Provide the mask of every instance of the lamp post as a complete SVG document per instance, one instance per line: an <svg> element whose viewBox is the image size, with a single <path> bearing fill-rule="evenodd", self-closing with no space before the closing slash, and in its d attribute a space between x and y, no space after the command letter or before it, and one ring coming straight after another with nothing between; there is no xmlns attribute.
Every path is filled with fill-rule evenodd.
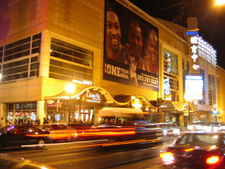
<svg viewBox="0 0 225 169"><path fill-rule="evenodd" d="M193 100L193 98L185 94L185 100L187 103L187 108L188 112L187 121L189 126L192 120L191 113L190 115L191 111L191 104Z"/></svg>
<svg viewBox="0 0 225 169"><path fill-rule="evenodd" d="M71 112L70 114L71 109L70 111L72 104L72 95L75 90L75 85L71 83L67 84L66 83L65 90L69 95L69 99L68 110L68 115L67 113L68 117L66 119L67 123L70 122L70 116Z"/></svg>
<svg viewBox="0 0 225 169"><path fill-rule="evenodd" d="M216 6L225 5L225 0L215 0L215 4Z"/></svg>
<svg viewBox="0 0 225 169"><path fill-rule="evenodd" d="M192 119L190 112L191 112L191 104L190 103L192 102L188 101L188 122L190 126Z"/></svg>

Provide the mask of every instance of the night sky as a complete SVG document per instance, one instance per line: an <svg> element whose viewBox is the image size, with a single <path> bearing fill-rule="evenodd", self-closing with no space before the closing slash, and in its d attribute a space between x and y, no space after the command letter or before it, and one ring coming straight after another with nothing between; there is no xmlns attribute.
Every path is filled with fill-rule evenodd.
<svg viewBox="0 0 225 169"><path fill-rule="evenodd" d="M146 12L151 16L171 21L178 16L183 16L182 20L179 24L183 26L187 27L187 16L196 17L198 18L199 33L203 38L206 41L217 51L217 64L225 69L225 12L225 5L221 6L217 6L213 5L214 0L128 0ZM183 1L185 5L181 14L181 8L178 4L179 1Z"/></svg>

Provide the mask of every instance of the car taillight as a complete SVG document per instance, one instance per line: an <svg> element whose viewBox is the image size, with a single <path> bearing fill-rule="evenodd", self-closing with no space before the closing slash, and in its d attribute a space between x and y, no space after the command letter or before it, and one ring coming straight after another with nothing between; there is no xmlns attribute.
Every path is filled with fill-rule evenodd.
<svg viewBox="0 0 225 169"><path fill-rule="evenodd" d="M214 165L220 162L220 157L215 155L211 156L206 159L206 164L210 165Z"/></svg>
<svg viewBox="0 0 225 169"><path fill-rule="evenodd" d="M194 148L185 148L187 149L183 149L183 151L188 152L194 151Z"/></svg>
<svg viewBox="0 0 225 169"><path fill-rule="evenodd" d="M172 152L162 152L161 154L160 152L160 157L164 165L168 165L173 163L174 161L174 156Z"/></svg>

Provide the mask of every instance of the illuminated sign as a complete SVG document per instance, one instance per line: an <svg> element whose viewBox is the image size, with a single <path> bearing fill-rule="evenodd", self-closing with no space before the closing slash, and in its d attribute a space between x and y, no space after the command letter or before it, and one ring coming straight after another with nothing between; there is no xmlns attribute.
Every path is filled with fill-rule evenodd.
<svg viewBox="0 0 225 169"><path fill-rule="evenodd" d="M131 104L134 108L138 109L142 107L142 100L134 97L132 97L131 100Z"/></svg>
<svg viewBox="0 0 225 169"><path fill-rule="evenodd" d="M85 80L81 81L82 80L77 80L73 79L72 82L80 84L91 85L92 85L92 82L90 81Z"/></svg>
<svg viewBox="0 0 225 169"><path fill-rule="evenodd" d="M87 102L91 102L100 103L101 101L101 95L98 93L87 92L86 95L86 100Z"/></svg>
<svg viewBox="0 0 225 169"><path fill-rule="evenodd" d="M196 29L187 31L186 34L188 36L195 36L199 35L198 31L200 30L197 28Z"/></svg>
<svg viewBox="0 0 225 169"><path fill-rule="evenodd" d="M199 57L198 54L198 37L196 36L192 36L190 40L192 45L191 50L192 48L192 54L191 59L192 57L194 64L196 62L198 57ZM197 70L199 67L199 65L193 64L193 69Z"/></svg>
<svg viewBox="0 0 225 169"><path fill-rule="evenodd" d="M47 108L61 108L62 107L62 103L58 101L49 100L47 103Z"/></svg>
<svg viewBox="0 0 225 169"><path fill-rule="evenodd" d="M188 31L187 30L186 35L191 36L195 36L199 35L198 31Z"/></svg>
<svg viewBox="0 0 225 169"><path fill-rule="evenodd" d="M186 75L185 78L185 100L190 100L188 101L195 100L202 100L203 98L203 77L199 75Z"/></svg>
<svg viewBox="0 0 225 169"><path fill-rule="evenodd" d="M85 92L81 95L81 100L84 102L97 103L101 103L105 102L105 98L103 94L102 95L99 91L89 90Z"/></svg>

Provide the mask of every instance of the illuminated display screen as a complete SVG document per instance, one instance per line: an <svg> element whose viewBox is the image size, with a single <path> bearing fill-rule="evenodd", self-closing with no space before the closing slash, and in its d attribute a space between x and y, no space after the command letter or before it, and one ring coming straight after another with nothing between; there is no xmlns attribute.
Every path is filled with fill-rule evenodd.
<svg viewBox="0 0 225 169"><path fill-rule="evenodd" d="M203 98L203 77L198 75L186 75L185 78L185 100L202 100Z"/></svg>

